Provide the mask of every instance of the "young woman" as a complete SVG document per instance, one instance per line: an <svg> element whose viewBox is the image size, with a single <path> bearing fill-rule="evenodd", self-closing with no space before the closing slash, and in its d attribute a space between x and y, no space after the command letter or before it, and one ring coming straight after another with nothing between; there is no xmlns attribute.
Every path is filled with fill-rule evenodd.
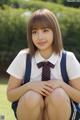
<svg viewBox="0 0 80 120"><path fill-rule="evenodd" d="M60 62L62 57L63 47L60 29L58 22L54 14L50 11L46 9L41 9L36 11L32 14L32 15L28 23L28 27L27 32L29 49L25 49L20 51L7 70L7 71L10 75L10 77L7 90L7 94L9 101L13 102L18 100L18 104L16 110L16 115L18 120L67 120L71 119L75 120L75 118L74 111L76 115L76 109L72 111L72 108L75 108L73 101L79 103L80 101L80 65L75 56L72 52L66 52L67 54L66 63L69 79L69 84L66 84L63 80L62 76L61 75ZM26 56L29 52L32 58L31 69L30 82L27 83L21 86L22 81L23 82L24 78L26 62ZM47 79L43 77L43 72L44 64L41 68L39 65L40 61L42 64L43 62L47 63L46 68L46 70L48 68L48 72L46 71L46 76L49 73L50 76ZM49 69L48 66L48 62L50 64L50 68Z"/></svg>

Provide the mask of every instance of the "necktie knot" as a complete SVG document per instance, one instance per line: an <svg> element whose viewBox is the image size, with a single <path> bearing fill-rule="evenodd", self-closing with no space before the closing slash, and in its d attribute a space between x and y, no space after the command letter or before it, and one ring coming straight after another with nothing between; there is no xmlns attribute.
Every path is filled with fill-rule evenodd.
<svg viewBox="0 0 80 120"><path fill-rule="evenodd" d="M48 61L49 62L41 62L37 64L38 68L41 68L42 66L42 81L45 81L50 80L50 72L51 72L50 68L54 68L54 65Z"/></svg>
<svg viewBox="0 0 80 120"><path fill-rule="evenodd" d="M48 67L54 68L54 65L48 61L49 62L41 62L37 64L38 68L45 67L47 66Z"/></svg>

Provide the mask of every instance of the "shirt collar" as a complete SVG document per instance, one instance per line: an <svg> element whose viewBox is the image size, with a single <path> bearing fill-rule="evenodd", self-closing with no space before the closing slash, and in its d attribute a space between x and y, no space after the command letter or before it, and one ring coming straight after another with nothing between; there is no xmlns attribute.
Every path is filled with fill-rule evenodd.
<svg viewBox="0 0 80 120"><path fill-rule="evenodd" d="M35 58L36 62L37 63L45 61L49 61L51 63L55 65L59 57L59 54L57 54L53 52L53 53L49 59L44 59L41 55L39 51L38 50L35 54Z"/></svg>

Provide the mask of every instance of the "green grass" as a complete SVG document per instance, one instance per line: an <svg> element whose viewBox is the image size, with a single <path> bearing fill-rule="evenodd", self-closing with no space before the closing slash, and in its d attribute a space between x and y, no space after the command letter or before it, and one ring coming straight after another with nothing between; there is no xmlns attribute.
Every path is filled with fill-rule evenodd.
<svg viewBox="0 0 80 120"><path fill-rule="evenodd" d="M3 114L5 115L5 120L15 120L15 118L13 112L11 108L11 104L7 99L6 93L7 85L8 80L3 79L1 80L0 81L0 115Z"/></svg>

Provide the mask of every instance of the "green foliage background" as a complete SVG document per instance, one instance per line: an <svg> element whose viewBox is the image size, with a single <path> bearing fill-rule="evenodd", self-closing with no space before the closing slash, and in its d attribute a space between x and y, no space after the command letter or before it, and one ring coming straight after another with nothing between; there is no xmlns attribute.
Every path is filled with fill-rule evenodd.
<svg viewBox="0 0 80 120"><path fill-rule="evenodd" d="M46 2L46 5L45 2L37 1L36 2L32 1L24 2L26 1L17 1L17 5L18 7L16 10L16 2L14 1L7 3L12 7L6 6L1 6L0 13L0 59L1 71L5 72L6 69L10 63L19 51L27 46L26 30L27 22L30 16L31 15L27 13L31 13L36 10L42 8L47 8L53 12L56 16L59 22L62 34L62 35L64 46L65 49L73 51L80 62L80 11L79 7L78 9L66 7L54 3Z"/></svg>

